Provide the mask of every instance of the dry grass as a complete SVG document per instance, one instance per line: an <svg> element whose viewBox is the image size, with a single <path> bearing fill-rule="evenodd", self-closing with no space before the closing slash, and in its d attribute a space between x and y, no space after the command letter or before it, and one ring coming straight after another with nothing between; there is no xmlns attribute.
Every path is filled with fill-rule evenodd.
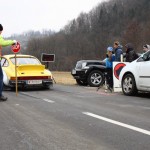
<svg viewBox="0 0 150 150"><path fill-rule="evenodd" d="M76 83L76 82L72 75L71 76L71 72L59 72L55 71L53 72L52 73L54 78L56 82L56 83L70 85L75 85Z"/></svg>

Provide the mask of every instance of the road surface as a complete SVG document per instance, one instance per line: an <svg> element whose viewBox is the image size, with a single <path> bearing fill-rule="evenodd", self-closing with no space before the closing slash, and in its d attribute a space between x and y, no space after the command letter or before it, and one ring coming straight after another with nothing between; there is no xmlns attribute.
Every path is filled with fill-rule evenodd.
<svg viewBox="0 0 150 150"><path fill-rule="evenodd" d="M17 97L14 91L4 91L4 95L8 96L8 101L4 102L0 102L0 150L150 150L150 94L140 94L135 97L129 97L119 93L105 93L102 88L97 92L95 88L77 86L55 85L52 90L43 90L39 89L20 91Z"/></svg>

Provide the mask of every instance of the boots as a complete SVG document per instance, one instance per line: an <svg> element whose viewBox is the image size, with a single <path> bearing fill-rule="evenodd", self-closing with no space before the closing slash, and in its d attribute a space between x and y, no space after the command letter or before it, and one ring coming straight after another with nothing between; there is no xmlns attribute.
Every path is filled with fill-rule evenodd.
<svg viewBox="0 0 150 150"><path fill-rule="evenodd" d="M0 97L0 101L6 101L7 99L8 98L3 96L3 95L1 96Z"/></svg>

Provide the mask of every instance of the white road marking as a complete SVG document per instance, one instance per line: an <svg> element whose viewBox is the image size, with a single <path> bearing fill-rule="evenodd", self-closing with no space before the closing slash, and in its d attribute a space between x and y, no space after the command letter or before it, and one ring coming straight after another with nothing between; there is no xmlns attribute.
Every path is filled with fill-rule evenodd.
<svg viewBox="0 0 150 150"><path fill-rule="evenodd" d="M142 133L148 135L150 135L150 131L142 129L143 128L140 128L130 125L120 122L107 118L101 116L88 112L83 112L83 114L96 118L102 120L116 125L121 126L125 128L126 128Z"/></svg>
<svg viewBox="0 0 150 150"><path fill-rule="evenodd" d="M48 99L42 99L45 101L50 103L54 103L56 102Z"/></svg>

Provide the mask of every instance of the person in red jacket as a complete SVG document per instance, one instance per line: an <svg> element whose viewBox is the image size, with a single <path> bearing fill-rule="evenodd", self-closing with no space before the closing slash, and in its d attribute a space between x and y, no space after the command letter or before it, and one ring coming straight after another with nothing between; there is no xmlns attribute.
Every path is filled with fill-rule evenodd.
<svg viewBox="0 0 150 150"><path fill-rule="evenodd" d="M4 40L2 36L1 36L3 29L3 27L0 23L0 53L2 49L2 47L3 47L12 45L17 43L17 41L15 40ZM3 73L1 65L0 66L0 101L6 101L7 99L8 98L2 95L3 87Z"/></svg>

